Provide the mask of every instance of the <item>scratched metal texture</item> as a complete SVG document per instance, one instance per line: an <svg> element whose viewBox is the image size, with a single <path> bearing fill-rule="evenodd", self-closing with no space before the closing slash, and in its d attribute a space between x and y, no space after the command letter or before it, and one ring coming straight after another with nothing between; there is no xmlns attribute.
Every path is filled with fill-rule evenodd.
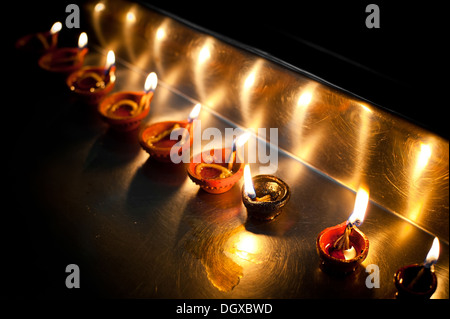
<svg viewBox="0 0 450 319"><path fill-rule="evenodd" d="M393 276L398 267L423 261L435 235L441 239L441 255L436 267L438 288L433 298L449 298L448 199L448 142L343 90L274 59L186 24L135 3L105 0L103 10L96 9L97 2L89 2L82 11L91 18L88 31L91 49L85 64L103 64L107 49L114 49L117 57L117 82L114 91L141 90L147 72L156 71L160 81L144 124L166 120L186 118L195 103L200 102L204 107L200 116L202 128L214 127L223 132L228 127L246 129L278 127L278 167L274 174L288 183L292 192L290 201L280 217L269 223L256 223L248 220L240 195L241 182L223 195L206 194L188 179L184 165L174 166L154 162L140 147L137 141L137 131L122 135L112 132L93 110L78 102L66 92L50 97L44 94L36 97L55 111L39 123L39 129L33 131L40 144L27 176L32 194L29 204L39 208L40 215L33 221L49 225L50 237L62 242L67 254L81 266L95 294L106 297L160 298L394 298ZM315 245L316 237L322 229L344 222L352 211L356 190L361 183L369 189L371 198L364 223L360 228L370 238L369 256L354 273L344 278L329 275L320 270ZM377 264L380 271L380 288L367 289L365 266ZM35 228L35 245L41 249L43 258L52 253ZM251 164L254 173L263 165Z"/></svg>

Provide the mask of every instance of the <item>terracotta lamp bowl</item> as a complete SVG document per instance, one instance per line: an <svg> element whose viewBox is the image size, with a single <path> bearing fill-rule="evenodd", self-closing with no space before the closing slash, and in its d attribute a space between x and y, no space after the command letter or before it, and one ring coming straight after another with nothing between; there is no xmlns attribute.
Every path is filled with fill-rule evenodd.
<svg viewBox="0 0 450 319"><path fill-rule="evenodd" d="M77 97L77 98L86 103L92 105L98 104L105 96L111 92L115 84L114 76L110 77L109 73L105 75L106 71L104 67L98 67L88 66L71 73L66 80L66 83L69 88ZM113 67L110 74L115 71Z"/></svg>
<svg viewBox="0 0 450 319"><path fill-rule="evenodd" d="M193 182L198 185L204 190L209 193L216 194L220 194L229 190L241 179L243 175L244 163L234 163L231 170L232 174L231 176L224 178L216 178L220 172L212 168L204 168L199 175L196 172L197 165L201 163L205 163L207 158L212 159L212 163L227 167L228 163L223 163L228 159L231 149L212 149L196 155L192 157L187 169L188 175Z"/></svg>
<svg viewBox="0 0 450 319"><path fill-rule="evenodd" d="M129 131L137 129L140 125L142 120L146 117L150 109L150 103L154 94L150 92L146 101L138 113L134 114L131 113L131 109L126 105L119 107L114 111L111 111L111 108L122 100L130 100L139 105L145 94L144 92L118 92L104 98L97 108L103 120L107 123L114 129L118 131Z"/></svg>
<svg viewBox="0 0 450 319"><path fill-rule="evenodd" d="M41 68L50 72L58 73L68 75L73 72L79 69L83 66L85 56L88 51L88 47L81 50L77 48L60 48L53 50L49 51L42 56L39 60L38 63Z"/></svg>
<svg viewBox="0 0 450 319"><path fill-rule="evenodd" d="M38 57L48 51L53 50L56 46L56 41L52 39L54 35L51 35L50 31L42 32L31 34L26 35L18 39L15 44L15 48L21 52L25 52L30 55Z"/></svg>
<svg viewBox="0 0 450 319"><path fill-rule="evenodd" d="M145 126L141 131L139 135L139 142L141 146L145 151L149 153L151 157L158 161L163 162L171 162L171 152L172 148L179 140L170 140L170 134L163 138L159 141L155 143L150 143L148 142L150 138L157 136L167 130L169 130L178 124L179 127L189 130L190 138L183 145L178 154L181 155L180 152L185 150L191 146L193 138L192 129L192 125L186 120L182 121L168 121L160 122Z"/></svg>
<svg viewBox="0 0 450 319"><path fill-rule="evenodd" d="M401 299L429 299L433 295L436 290L437 286L437 278L433 270L426 270L423 274L414 286L415 287L409 287L410 283L414 280L423 267L423 265L417 264L413 264L401 268L395 273L394 278L394 282L397 289L396 298Z"/></svg>
<svg viewBox="0 0 450 319"><path fill-rule="evenodd" d="M242 188L242 200L247 211L249 217L260 220L271 220L278 216L282 211L283 208L290 199L290 190L288 185L283 180L271 175L257 175L252 178L254 188L257 197L260 198L269 195L271 200L265 201L257 201L250 198L245 191L244 185Z"/></svg>
<svg viewBox="0 0 450 319"><path fill-rule="evenodd" d="M317 251L319 255L322 269L328 272L338 274L347 274L353 272L360 263L364 261L368 254L369 248L369 241L365 234L360 231L355 225L349 237L350 241L356 252L356 257L346 260L342 254L342 252L333 251L332 247L334 243L344 232L347 225L347 221L338 225L324 229L317 238L316 245Z"/></svg>

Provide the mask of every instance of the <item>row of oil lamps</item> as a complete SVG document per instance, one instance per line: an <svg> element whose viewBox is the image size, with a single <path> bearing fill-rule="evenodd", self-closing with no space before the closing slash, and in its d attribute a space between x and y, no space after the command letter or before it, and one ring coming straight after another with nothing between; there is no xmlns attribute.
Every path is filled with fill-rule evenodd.
<svg viewBox="0 0 450 319"><path fill-rule="evenodd" d="M66 84L79 99L90 105L97 105L97 109L103 120L117 131L130 131L139 128L141 121L147 116L157 83L156 73L150 73L146 79L143 92L120 92L109 95L115 85L115 58L113 50L108 52L105 67L83 66L84 58L88 51L86 33L80 33L78 48L58 48L58 35L62 25L58 22L52 26L50 31L27 35L16 42L17 49L35 53L39 56L39 66L45 70L66 75ZM290 187L279 178L269 175L260 175L251 177L249 166L236 160L237 149L245 143L248 136L244 134L233 141L232 149L209 150L193 156L187 168L187 172L191 180L209 193L217 194L226 192L244 176L244 184L242 188L242 199L249 217L267 221L277 217L290 198ZM361 188L356 195L354 211L346 222L324 229L317 238L316 245L321 262L321 268L327 272L337 274L347 274L353 272L360 263L367 257L369 250L369 241L366 235L358 228L362 223L369 200L369 193ZM201 106L197 104L186 120L161 122L148 125L140 130L139 143L156 161L169 162L172 149L175 144L181 142L182 149L192 146L192 123L198 117ZM437 278L434 272L434 267L439 255L439 242L436 237L424 263L399 268L394 277L398 298L430 298L437 288ZM170 140L171 131L182 128L190 132L190 138L183 135L179 140Z"/></svg>

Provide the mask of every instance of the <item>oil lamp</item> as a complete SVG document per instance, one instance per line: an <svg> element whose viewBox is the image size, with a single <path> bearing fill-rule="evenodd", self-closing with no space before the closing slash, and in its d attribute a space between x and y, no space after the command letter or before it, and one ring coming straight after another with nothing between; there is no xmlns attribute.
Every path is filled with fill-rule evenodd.
<svg viewBox="0 0 450 319"><path fill-rule="evenodd" d="M244 164L238 155L232 153L237 153L237 149L245 144L249 138L249 134L244 133L237 138L233 144L235 144L235 148L231 148L213 149L203 152L192 157L187 169L188 175L193 182L198 185L204 190L209 193L216 194L221 194L231 189L242 177ZM231 165L228 161L231 159Z"/></svg>
<svg viewBox="0 0 450 319"><path fill-rule="evenodd" d="M283 207L286 205L290 198L290 188L283 180L271 175L257 175L252 178L249 165L247 164L244 169L244 184L242 188L242 200L247 211L249 217L259 220L271 220L278 216L282 211Z"/></svg>
<svg viewBox="0 0 450 319"><path fill-rule="evenodd" d="M45 70L52 72L59 73L67 75L82 67L84 60L84 58L88 51L87 44L88 40L86 32L82 32L79 37L78 44L78 48L61 48L52 50L47 52L40 58L38 62L40 67Z"/></svg>
<svg viewBox="0 0 450 319"><path fill-rule="evenodd" d="M362 224L369 200L369 193L361 187L357 193L353 212L347 221L335 226L324 229L317 238L316 246L320 259L322 269L330 273L343 274L347 274L353 272L359 264L367 258L369 247L369 241L365 234L356 227Z"/></svg>
<svg viewBox="0 0 450 319"><path fill-rule="evenodd" d="M394 276L394 282L397 289L396 298L401 299L429 299L435 291L437 287L437 278L434 272L434 264L438 261L440 247L438 238L435 237L431 248L422 264L412 264L398 269Z"/></svg>
<svg viewBox="0 0 450 319"><path fill-rule="evenodd" d="M57 47L58 37L59 33L62 28L62 22L55 22L49 31L41 32L24 36L17 40L15 44L16 49L33 54L38 56L42 55L46 51L52 50Z"/></svg>
<svg viewBox="0 0 450 319"><path fill-rule="evenodd" d="M201 104L196 104L190 113L187 120L177 121L167 121L155 123L147 126L143 128L139 135L139 141L142 148L149 153L152 158L162 162L171 162L171 154L174 145L178 142L181 147L177 153L180 153L191 145L193 140L192 127L192 123L199 115L201 108ZM179 139L171 139L170 136L173 130L184 129L182 134L179 134ZM186 132L189 132L189 136L187 136Z"/></svg>
<svg viewBox="0 0 450 319"><path fill-rule="evenodd" d="M144 92L132 92L128 91L115 93L105 98L98 106L98 110L103 120L113 128L118 131L130 131L138 128L141 122L147 115L150 109L150 103L153 97L157 84L157 74L153 72L147 76L144 87Z"/></svg>
<svg viewBox="0 0 450 319"><path fill-rule="evenodd" d="M115 57L114 53L111 49L107 55L106 63L104 67L87 66L82 68L81 69L70 74L66 81L67 84L70 89L79 99L88 104L95 105L99 103L113 88L115 83Z"/></svg>

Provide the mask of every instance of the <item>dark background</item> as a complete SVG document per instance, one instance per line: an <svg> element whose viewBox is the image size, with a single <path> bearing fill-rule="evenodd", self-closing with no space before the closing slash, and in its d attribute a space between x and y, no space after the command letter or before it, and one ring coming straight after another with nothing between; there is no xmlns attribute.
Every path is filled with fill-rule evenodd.
<svg viewBox="0 0 450 319"><path fill-rule="evenodd" d="M445 38L443 8L432 2L422 2L370 0L322 1L222 2L206 5L186 1L174 6L173 1L161 0L147 0L149 3L213 31L259 49L381 106L395 113L399 113L416 123L448 138L447 123L441 118L446 109L443 90L438 89L439 84L447 83L446 74L448 49L444 48ZM377 4L380 10L380 29L367 28L365 22L367 16L366 7L372 3Z"/></svg>

